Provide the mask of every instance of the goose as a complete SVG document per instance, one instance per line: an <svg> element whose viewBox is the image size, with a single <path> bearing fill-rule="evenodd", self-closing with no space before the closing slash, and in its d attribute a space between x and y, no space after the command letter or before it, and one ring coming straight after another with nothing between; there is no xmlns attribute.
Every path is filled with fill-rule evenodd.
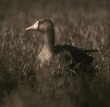
<svg viewBox="0 0 110 107"><path fill-rule="evenodd" d="M55 35L53 22L49 19L44 18L42 19L41 19L35 22L36 23L31 26L26 28L26 31L31 30L35 30L40 32L44 34L44 45L37 58L39 59L42 66L47 63L51 63L52 60L55 60L55 55L58 55L61 54L60 56L61 57L60 60L67 61L71 59L72 59L73 62L77 63L81 63L85 65L86 67L90 67L89 66L92 62L94 58L86 53L89 53L87 52L98 51L96 50L82 50L76 47L69 45L55 45L54 41ZM65 53L63 54L60 53Z"/></svg>

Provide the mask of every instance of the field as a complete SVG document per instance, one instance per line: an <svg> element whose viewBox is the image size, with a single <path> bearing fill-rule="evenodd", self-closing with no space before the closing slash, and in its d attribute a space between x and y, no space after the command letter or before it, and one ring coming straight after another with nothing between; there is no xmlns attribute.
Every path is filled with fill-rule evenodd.
<svg viewBox="0 0 110 107"><path fill-rule="evenodd" d="M110 25L110 15L109 13L110 9L109 5L110 5L109 1L104 2L99 0L88 1L84 0L71 0L65 1L58 0L54 1L50 0L42 0L42 2L39 0L23 0L25 1L18 0L14 0L10 1L8 0L0 1L0 106L3 107L87 107L110 107L110 63L109 65L110 57L109 53L110 49L110 33L109 29ZM55 36L55 44L68 44L85 50L88 49L96 49L99 51L94 53L89 53L94 57L94 61L91 65L90 70L91 73L86 73L81 70L77 69L79 73L75 74L71 71L67 72L64 67L60 67L58 58L56 61L56 66L41 68L37 65L36 75L33 71L33 65L36 58L43 46L43 34L36 31L26 31L25 29L36 22L38 20L45 17L52 20L54 24Z"/></svg>

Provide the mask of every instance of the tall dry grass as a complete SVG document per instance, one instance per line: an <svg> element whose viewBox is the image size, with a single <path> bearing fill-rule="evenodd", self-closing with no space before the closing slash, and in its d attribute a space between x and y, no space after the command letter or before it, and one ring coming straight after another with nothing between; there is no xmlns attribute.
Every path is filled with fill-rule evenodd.
<svg viewBox="0 0 110 107"><path fill-rule="evenodd" d="M36 107L58 107L86 107L84 106L93 107L109 107L110 103L110 82L109 75L110 77L109 68L110 68L109 61L109 11L109 6L103 6L99 0L90 2L90 1L81 0L77 1L51 1L50 0L41 2L33 0L21 1L16 0L10 3L5 0L2 4L0 14L1 15L0 20L0 105L3 107L26 107L24 106L31 107L29 106ZM43 46L43 34L33 31L26 32L25 28L31 25L40 19L45 17L50 19L53 21L55 30L55 44L69 44L77 47L83 49L97 49L100 51L97 53L90 53L95 58L91 66L90 71L91 73L84 73L83 70L76 69L79 74L75 74L71 71L68 72L62 67L57 63L60 62L56 60L56 65L50 67L40 68L37 64L38 68L35 75L33 71L33 65L36 58L39 52Z"/></svg>

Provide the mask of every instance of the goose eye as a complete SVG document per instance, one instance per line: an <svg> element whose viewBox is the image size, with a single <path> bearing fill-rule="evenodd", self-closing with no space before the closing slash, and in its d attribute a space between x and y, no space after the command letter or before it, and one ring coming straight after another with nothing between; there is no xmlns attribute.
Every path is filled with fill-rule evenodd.
<svg viewBox="0 0 110 107"><path fill-rule="evenodd" d="M39 24L43 24L45 22L40 21Z"/></svg>

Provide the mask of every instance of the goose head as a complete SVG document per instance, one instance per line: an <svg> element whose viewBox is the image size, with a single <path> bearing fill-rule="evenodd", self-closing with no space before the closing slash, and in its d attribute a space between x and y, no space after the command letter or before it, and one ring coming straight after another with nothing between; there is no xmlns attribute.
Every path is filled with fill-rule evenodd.
<svg viewBox="0 0 110 107"><path fill-rule="evenodd" d="M36 23L31 26L26 28L26 30L36 30L41 32L44 33L51 31L53 28L53 24L51 20L44 18L40 20L35 22Z"/></svg>

